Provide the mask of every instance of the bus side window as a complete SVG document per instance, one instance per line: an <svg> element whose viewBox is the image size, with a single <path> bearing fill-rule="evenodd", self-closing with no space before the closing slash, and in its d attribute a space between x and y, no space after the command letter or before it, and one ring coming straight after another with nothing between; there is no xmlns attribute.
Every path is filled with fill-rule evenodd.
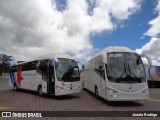
<svg viewBox="0 0 160 120"><path fill-rule="evenodd" d="M22 66L22 71L36 70L37 69L36 64L37 66L37 61L32 61L34 62L24 63Z"/></svg>
<svg viewBox="0 0 160 120"><path fill-rule="evenodd" d="M30 69L35 70L37 69L37 67L38 61L33 61L32 64L32 68Z"/></svg>
<svg viewBox="0 0 160 120"><path fill-rule="evenodd" d="M37 69L39 69L40 65L40 61L37 61L36 68Z"/></svg>
<svg viewBox="0 0 160 120"><path fill-rule="evenodd" d="M40 61L39 70L42 71L43 69L43 61Z"/></svg>
<svg viewBox="0 0 160 120"><path fill-rule="evenodd" d="M44 70L44 65L45 67L44 62L44 60L42 60L40 61L39 70L43 72Z"/></svg>
<svg viewBox="0 0 160 120"><path fill-rule="evenodd" d="M22 71L26 71L27 70L26 66L27 66L26 62L25 64L22 64Z"/></svg>
<svg viewBox="0 0 160 120"><path fill-rule="evenodd" d="M42 73L42 75L47 77L48 69L48 65L47 60L43 60L41 61L40 62L39 69Z"/></svg>
<svg viewBox="0 0 160 120"><path fill-rule="evenodd" d="M45 60L44 63L43 69L45 74L48 75L48 71L49 73L48 68L48 60Z"/></svg>
<svg viewBox="0 0 160 120"><path fill-rule="evenodd" d="M49 64L49 79L52 80L53 83L55 79L54 70L54 66L52 61L50 59Z"/></svg>

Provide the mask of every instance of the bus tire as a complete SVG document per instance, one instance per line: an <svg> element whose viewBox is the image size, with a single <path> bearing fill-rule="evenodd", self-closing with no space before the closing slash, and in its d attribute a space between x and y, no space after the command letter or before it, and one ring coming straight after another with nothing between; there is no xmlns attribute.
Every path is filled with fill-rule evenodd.
<svg viewBox="0 0 160 120"><path fill-rule="evenodd" d="M42 90L42 86L40 85L39 84L37 91L37 92L39 96L43 96Z"/></svg>
<svg viewBox="0 0 160 120"><path fill-rule="evenodd" d="M14 91L18 91L18 88L16 84L14 84Z"/></svg>
<svg viewBox="0 0 160 120"><path fill-rule="evenodd" d="M99 98L99 95L97 86L95 86L95 92L96 98Z"/></svg>

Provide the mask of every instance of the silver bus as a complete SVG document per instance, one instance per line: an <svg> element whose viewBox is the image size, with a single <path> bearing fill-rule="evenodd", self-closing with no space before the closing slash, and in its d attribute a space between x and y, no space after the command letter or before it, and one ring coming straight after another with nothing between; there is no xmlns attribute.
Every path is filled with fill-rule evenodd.
<svg viewBox="0 0 160 120"><path fill-rule="evenodd" d="M77 62L72 58L68 55L64 54L54 54L50 55L46 55L32 59L32 60L25 62L19 63L13 66L11 70L9 80L10 78L10 86L13 86L14 90L23 89L35 91L41 96L44 94L59 96L60 95L66 95L75 93L79 93L81 90L80 74Z"/></svg>
<svg viewBox="0 0 160 120"><path fill-rule="evenodd" d="M125 47L116 46L114 47L110 47L106 48L89 60L85 65L84 69L81 73L81 80L83 83L83 87L88 90L94 93L97 97L101 97L109 101L126 101L143 100L148 98L149 96L148 87L147 82L146 75L143 63L141 59L141 56L136 53L133 51Z"/></svg>

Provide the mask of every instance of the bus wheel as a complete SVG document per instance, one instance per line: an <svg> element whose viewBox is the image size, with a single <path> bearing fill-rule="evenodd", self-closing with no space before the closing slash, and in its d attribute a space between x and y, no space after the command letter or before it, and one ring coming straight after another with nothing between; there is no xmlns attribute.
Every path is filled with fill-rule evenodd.
<svg viewBox="0 0 160 120"><path fill-rule="evenodd" d="M99 98L98 88L96 86L95 88L95 92L96 98Z"/></svg>
<svg viewBox="0 0 160 120"><path fill-rule="evenodd" d="M150 85L151 88L155 88L156 87L154 82L151 82Z"/></svg>
<svg viewBox="0 0 160 120"><path fill-rule="evenodd" d="M37 92L39 96L43 96L42 90L42 86L38 86L38 88Z"/></svg>
<svg viewBox="0 0 160 120"><path fill-rule="evenodd" d="M15 83L14 85L14 90L17 91L18 89L17 85Z"/></svg>

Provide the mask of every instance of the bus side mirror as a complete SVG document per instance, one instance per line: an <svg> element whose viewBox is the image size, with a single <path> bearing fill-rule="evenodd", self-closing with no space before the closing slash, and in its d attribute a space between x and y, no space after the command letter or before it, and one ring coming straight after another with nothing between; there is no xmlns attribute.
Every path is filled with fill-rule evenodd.
<svg viewBox="0 0 160 120"><path fill-rule="evenodd" d="M144 54L140 54L141 59L143 57L147 59L148 60L148 64L151 65L152 65L152 60L150 56L149 58L149 56Z"/></svg>
<svg viewBox="0 0 160 120"><path fill-rule="evenodd" d="M102 65L100 65L99 68L99 70L102 70Z"/></svg>
<svg viewBox="0 0 160 120"><path fill-rule="evenodd" d="M84 66L83 64L82 67L83 71L85 67Z"/></svg>
<svg viewBox="0 0 160 120"><path fill-rule="evenodd" d="M107 67L108 67L106 63L106 69L107 71Z"/></svg>
<svg viewBox="0 0 160 120"><path fill-rule="evenodd" d="M85 67L83 63L79 61L76 61L78 65L79 69L85 70L84 69Z"/></svg>
<svg viewBox="0 0 160 120"><path fill-rule="evenodd" d="M140 63L138 58L137 61L137 65L141 64Z"/></svg>

